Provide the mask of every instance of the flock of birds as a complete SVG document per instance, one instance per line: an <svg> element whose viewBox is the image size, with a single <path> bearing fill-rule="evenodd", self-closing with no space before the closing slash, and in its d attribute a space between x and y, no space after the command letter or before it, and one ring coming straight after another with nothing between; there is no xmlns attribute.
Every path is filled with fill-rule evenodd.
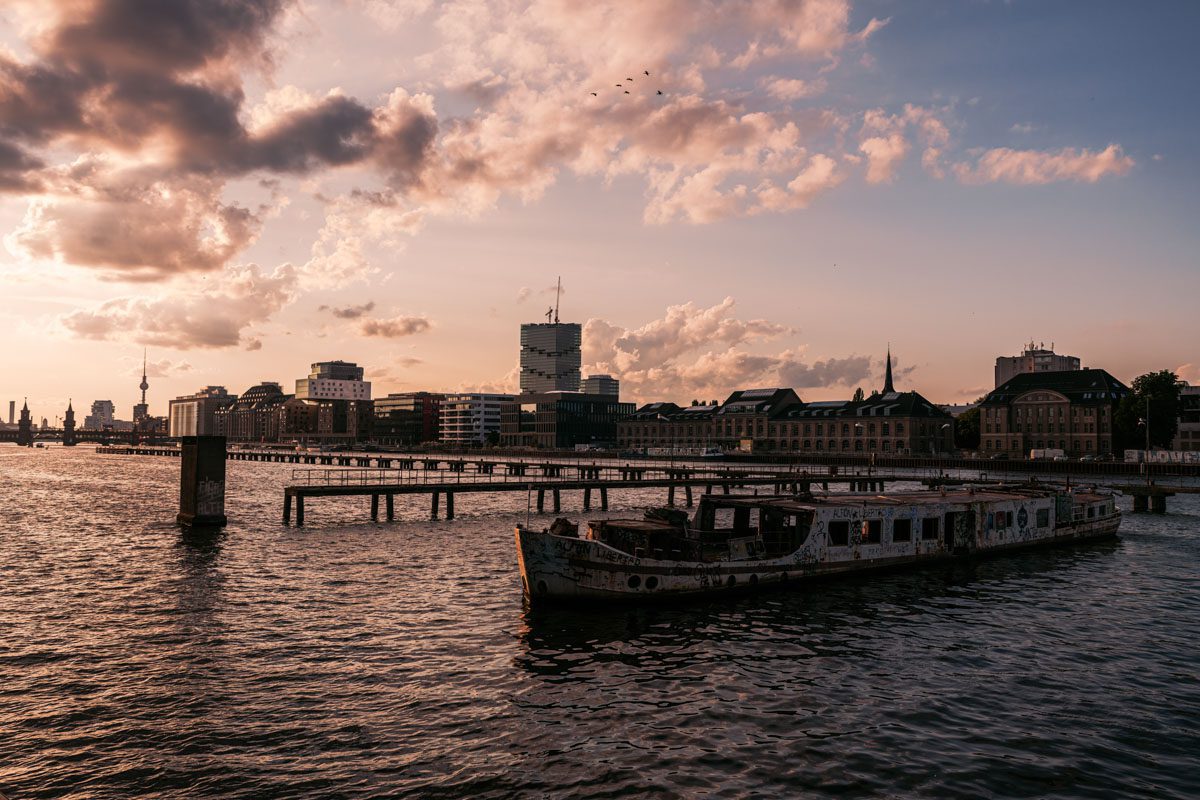
<svg viewBox="0 0 1200 800"><path fill-rule="evenodd" d="M615 88L622 89L624 94L630 94L629 88L625 88L627 84L632 85L634 81L634 77L627 77L624 82L622 82L615 84ZM651 73L647 70L643 70L643 75L646 77L650 77ZM656 96L661 96L665 93L659 88L656 92ZM595 97L599 96L597 91L590 92L591 96Z"/></svg>

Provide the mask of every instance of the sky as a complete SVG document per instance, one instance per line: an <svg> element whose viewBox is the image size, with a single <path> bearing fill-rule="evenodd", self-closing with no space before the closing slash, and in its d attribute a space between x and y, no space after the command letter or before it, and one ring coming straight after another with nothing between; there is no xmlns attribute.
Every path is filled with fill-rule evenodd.
<svg viewBox="0 0 1200 800"><path fill-rule="evenodd" d="M0 22L0 400L28 398L36 419L109 398L128 419L147 351L152 413L165 414L167 399L216 383L236 393L267 379L291 388L315 360L345 359L364 365L375 392L516 389L519 324L542 320L561 275L560 318L584 324L584 373L613 373L629 401L722 399L738 387L793 386L805 400L832 399L881 385L884 352L891 346L899 389L916 389L937 403L968 402L991 388L994 360L1036 340L1128 381L1147 370L1172 369L1199 383L1200 167L1194 136L1200 114L1200 52L1193 45L1200 5L1187 3L780 0L671 0L616 3L548 0L5 0Z"/></svg>

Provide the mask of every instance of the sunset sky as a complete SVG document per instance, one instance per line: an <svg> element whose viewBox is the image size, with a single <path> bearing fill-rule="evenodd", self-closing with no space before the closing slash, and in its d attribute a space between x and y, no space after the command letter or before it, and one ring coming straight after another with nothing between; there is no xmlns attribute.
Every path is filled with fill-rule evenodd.
<svg viewBox="0 0 1200 800"><path fill-rule="evenodd" d="M1037 339L1125 379L1166 367L1200 383L1200 172L1195 133L1200 112L1200 3L773 0L602 2L591 0L6 0L0 7L0 400L28 398L37 419L108 397L130 419L144 346L149 349L151 413L166 414L168 398L216 383L236 393L264 379L292 386L312 361L342 358L365 366L377 397L391 390L515 389L519 323L541 320L562 275L562 320L584 323L584 370L619 376L626 400L717 399L746 386L794 386L805 400L839 397L881 384L882 356L890 341L900 384L939 402L965 402L991 388L993 360Z"/></svg>

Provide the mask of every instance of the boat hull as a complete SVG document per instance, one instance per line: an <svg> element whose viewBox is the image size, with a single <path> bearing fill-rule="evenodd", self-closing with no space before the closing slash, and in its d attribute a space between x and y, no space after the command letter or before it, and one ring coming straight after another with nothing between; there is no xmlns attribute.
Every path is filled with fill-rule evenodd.
<svg viewBox="0 0 1200 800"><path fill-rule="evenodd" d="M715 562L667 561L636 557L595 540L555 535L518 526L515 535L524 592L531 602L597 599L638 601L733 593L766 586L795 585L830 577L962 560L1042 547L1092 541L1116 537L1121 520L1118 514L1057 529L1051 534L967 549L946 547L941 541L914 542L910 552L901 554L873 554L856 550L851 558L828 559L804 548L780 558Z"/></svg>

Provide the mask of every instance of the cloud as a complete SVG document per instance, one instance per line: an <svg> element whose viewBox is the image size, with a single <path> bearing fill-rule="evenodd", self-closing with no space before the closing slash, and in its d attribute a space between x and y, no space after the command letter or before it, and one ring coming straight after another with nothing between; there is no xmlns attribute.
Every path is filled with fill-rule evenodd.
<svg viewBox="0 0 1200 800"><path fill-rule="evenodd" d="M868 164L866 179L868 183L881 183L892 182L896 166L902 161L909 151L909 144L902 135L895 133L885 137L871 137L860 143L860 150L867 156Z"/></svg>
<svg viewBox="0 0 1200 800"><path fill-rule="evenodd" d="M284 265L266 274L257 265L241 265L225 269L213 287L191 287L152 296L116 298L94 308L75 311L60 318L64 327L75 335L85 338L103 340L121 338L152 346L168 347L183 350L197 348L225 348L245 344L249 350L261 347L261 341L242 336L247 327L266 320L294 299L297 288L296 271L291 265Z"/></svg>
<svg viewBox="0 0 1200 800"><path fill-rule="evenodd" d="M173 361L169 359L158 359L156 360L146 360L145 365L146 374L148 378L166 378L178 373L190 372L193 368L188 361ZM137 377L142 376L143 363L141 359L129 358L123 358L129 365L125 373L130 376Z"/></svg>
<svg viewBox="0 0 1200 800"><path fill-rule="evenodd" d="M390 338L399 338L417 334L427 331L432 327L432 323L428 318L421 316L399 316L389 319L368 319L363 321L360 327L360 331L364 336Z"/></svg>
<svg viewBox="0 0 1200 800"><path fill-rule="evenodd" d="M1055 151L1017 150L1006 148L995 148L983 152L974 163L962 162L955 165L954 171L960 181L969 184L1003 182L1020 185L1038 185L1061 181L1072 181L1093 183L1109 175L1122 176L1134 167L1135 161L1124 154L1120 145L1111 144L1103 150L1097 152L1086 149L1064 148Z"/></svg>
<svg viewBox="0 0 1200 800"><path fill-rule="evenodd" d="M257 237L266 208L251 209L219 201L220 185L208 179L170 182L152 179L145 183L139 170L115 171L103 160L85 158L54 174L54 182L62 188L59 195L41 197L31 202L20 225L4 239L10 250L29 258L51 259L72 265L98 268L127 280L160 280L183 272L211 272L222 268L233 256Z"/></svg>
<svg viewBox="0 0 1200 800"><path fill-rule="evenodd" d="M817 96L825 92L828 84L824 79L808 80L775 77L764 80L763 86L768 94L782 101L792 101Z"/></svg>
<svg viewBox="0 0 1200 800"><path fill-rule="evenodd" d="M357 319L364 316L375 308L375 301L370 301L364 304L339 308L325 305L318 306L318 311L328 311L335 317L341 319Z"/></svg>
<svg viewBox="0 0 1200 800"><path fill-rule="evenodd" d="M797 389L823 387L836 385L851 386L866 380L871 374L871 358L866 356L852 356L844 358L831 358L807 363L789 354L779 360L777 367L779 377L783 384Z"/></svg>

